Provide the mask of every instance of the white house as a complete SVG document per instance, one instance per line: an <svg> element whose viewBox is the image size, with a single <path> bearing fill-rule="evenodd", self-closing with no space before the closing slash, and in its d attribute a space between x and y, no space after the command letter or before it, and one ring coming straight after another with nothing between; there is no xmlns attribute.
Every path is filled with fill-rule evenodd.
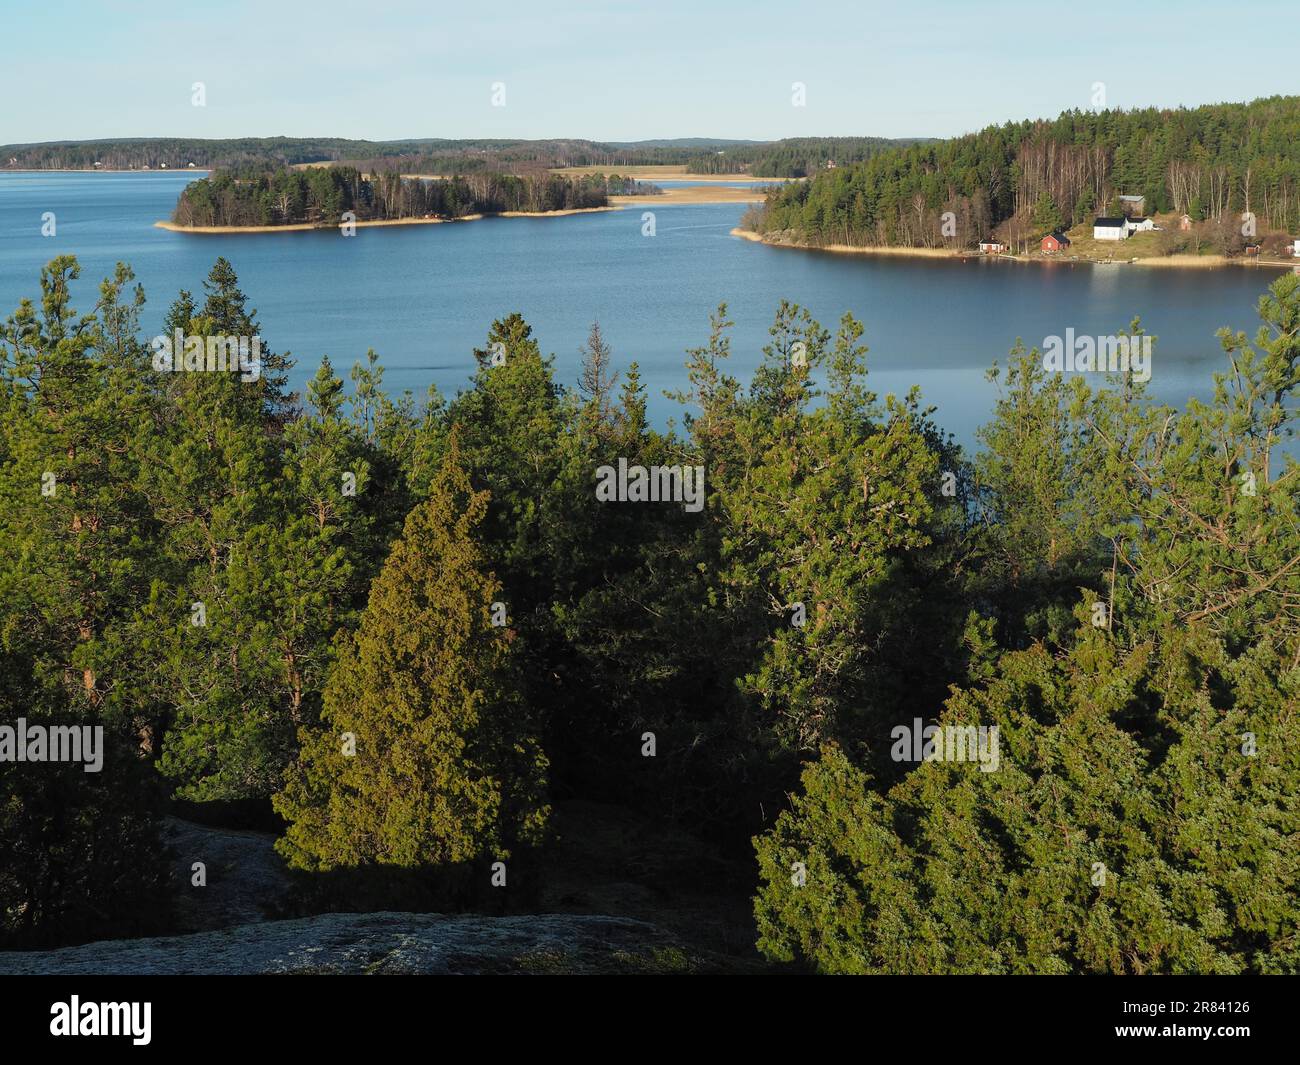
<svg viewBox="0 0 1300 1065"><path fill-rule="evenodd" d="M1292 256L1300 258L1300 239L1295 239L1292 249Z"/></svg>
<svg viewBox="0 0 1300 1065"><path fill-rule="evenodd" d="M1142 231L1151 231L1156 228L1153 221L1150 217L1131 217L1127 219L1127 227L1130 235L1135 232Z"/></svg>
<svg viewBox="0 0 1300 1065"><path fill-rule="evenodd" d="M1120 241L1128 238L1130 231L1128 224L1129 220L1123 217L1098 217L1094 219L1093 234L1094 239L1100 241Z"/></svg>

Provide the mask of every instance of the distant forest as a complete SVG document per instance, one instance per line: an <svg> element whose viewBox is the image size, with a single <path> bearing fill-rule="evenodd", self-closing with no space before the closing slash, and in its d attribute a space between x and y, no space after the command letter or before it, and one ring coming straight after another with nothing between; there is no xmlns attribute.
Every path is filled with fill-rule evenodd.
<svg viewBox="0 0 1300 1065"><path fill-rule="evenodd" d="M1144 195L1146 213L1184 211L1195 220L1216 220L1252 211L1260 229L1300 230L1300 97L1274 97L1243 104L1221 104L1193 109L1066 112L1054 121L1036 120L990 127L976 134L884 152L861 163L821 173L813 180L776 191L751 223L761 233L783 232L807 244L938 246L954 241L967 246L994 233L1054 224L1068 228L1097 214L1118 213L1117 195ZM951 210L956 218L956 235L945 236L940 217Z"/></svg>
<svg viewBox="0 0 1300 1065"><path fill-rule="evenodd" d="M348 161L366 169L399 169L403 171L449 174L495 169L508 170L520 166L546 167L680 164L741 142L713 141L616 145L568 139L528 140L500 139L418 139L381 142L340 138L275 138L220 139L146 138L6 145L0 148L0 169L94 169L97 165L104 169L186 169L192 163L198 169L228 169L251 164L283 166L307 163Z"/></svg>
<svg viewBox="0 0 1300 1065"><path fill-rule="evenodd" d="M799 178L820 172L833 162L837 167L870 159L890 150L928 142L917 139L892 139L873 137L819 137L815 138L794 138L766 144L740 146L710 153L691 160L687 165L690 173L707 174L747 172L759 177Z"/></svg>
<svg viewBox="0 0 1300 1065"><path fill-rule="evenodd" d="M338 138L274 138L207 140L179 138L131 139L0 146L0 169L188 169L230 169L247 166L275 167L324 162L347 162L361 169L445 175L575 166L622 167L650 165L686 165L693 174L744 172L763 177L798 177L821 170L829 159L841 163L862 161L888 149L918 142L868 137L800 138L766 143L700 139L619 144L567 139L529 140L487 139L460 140L424 139L381 142Z"/></svg>
<svg viewBox="0 0 1300 1065"><path fill-rule="evenodd" d="M631 194L652 188L618 176L590 175L572 179L543 172L528 175L482 174L434 180L404 177L393 171L367 176L352 166L221 172L189 184L181 193L171 221L184 226L261 226L312 223L337 225L343 212L354 212L358 221L429 217L456 218L471 214L513 211L546 212L607 206L609 193Z"/></svg>
<svg viewBox="0 0 1300 1065"><path fill-rule="evenodd" d="M0 169L92 169L97 166L112 170L145 169L185 169L192 163L198 169L230 168L248 164L283 165L418 152L423 149L418 141L384 143L333 138L294 138L279 137L207 140L187 138L141 138L6 145L0 148Z"/></svg>

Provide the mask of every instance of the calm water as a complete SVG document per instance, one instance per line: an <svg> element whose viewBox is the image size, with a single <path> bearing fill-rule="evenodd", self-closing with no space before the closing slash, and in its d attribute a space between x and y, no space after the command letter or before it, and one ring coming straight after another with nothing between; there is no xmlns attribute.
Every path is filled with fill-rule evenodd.
<svg viewBox="0 0 1300 1065"><path fill-rule="evenodd" d="M882 394L919 384L942 424L967 443L988 414L994 394L983 373L1022 336L1032 346L1050 334L1111 334L1138 315L1157 338L1152 388L1161 397L1182 403L1189 394L1207 395L1210 373L1223 363L1214 331L1224 324L1253 331L1255 301L1276 272L1250 269L1184 270L849 257L770 248L728 236L745 205L656 205L657 236L642 237L640 209L545 219L498 219L463 224L359 229L352 239L328 232L211 236L175 234L151 226L168 215L190 174L0 174L0 313L8 314L22 296L36 296L40 266L59 253L76 253L83 267L78 308L90 309L98 281L119 260L131 263L149 298L144 324L152 335L179 288L197 291L216 256L228 257L259 316L266 343L299 359L293 381L300 386L326 353L343 373L373 345L383 361L389 390L422 393L431 381L448 395L464 385L491 320L517 310L524 314L567 385L575 381L581 347L592 319L598 319L621 364L637 359L651 394L652 414L661 424L679 411L659 391L682 386L684 350L707 340L709 311L724 299L734 320L732 372L744 382L758 362L775 307L782 296L803 303L828 327L847 309L866 324L872 387ZM57 236L41 237L42 213L57 216Z"/></svg>

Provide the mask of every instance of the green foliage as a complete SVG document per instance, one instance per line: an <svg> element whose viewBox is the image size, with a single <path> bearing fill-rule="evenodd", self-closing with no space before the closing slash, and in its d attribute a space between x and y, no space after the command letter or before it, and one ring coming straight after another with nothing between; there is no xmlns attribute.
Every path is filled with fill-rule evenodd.
<svg viewBox="0 0 1300 1065"><path fill-rule="evenodd" d="M1043 192L1035 203L1032 214L1032 221L1039 236L1050 234L1061 228L1064 223L1064 217L1058 209L1049 193Z"/></svg>
<svg viewBox="0 0 1300 1065"><path fill-rule="evenodd" d="M802 794L756 844L764 884L755 903L762 949L775 959L803 958L827 972L1018 973L1295 972L1296 892L1300 888L1298 754L1286 735L1298 705L1275 660L1236 668L1216 643L1169 634L1163 648L1221 696L1216 707L1185 673L1172 684L1151 644L1121 656L1107 638L1087 631L1065 661L1040 647L1004 656L993 683L953 695L940 721L1000 727L1000 766L992 773L970 763L924 762L885 795L835 747L805 770ZM1260 747L1254 759L1242 754L1243 731L1252 731ZM1178 724L1157 748L1162 718ZM807 869L802 887L791 881L796 861Z"/></svg>
<svg viewBox="0 0 1300 1065"><path fill-rule="evenodd" d="M1300 377L1300 277L1282 276L1261 300L1258 332L1219 334L1227 363L1210 401L1172 409L1127 376L1097 387L1051 374L1020 345L993 377L1001 392L972 461L940 430L916 393L879 399L870 388L863 327L847 314L833 331L785 301L747 388L728 373L731 321L720 305L703 344L687 353L683 431L651 425L641 371L594 325L575 392L565 389L525 319L512 313L491 324L470 386L452 398L389 396L373 350L344 377L324 358L299 401L284 388L291 360L264 344L261 374L156 371L137 324L143 297L120 266L87 315L71 308L76 260L58 258L42 272L40 305L23 302L0 336L0 701L3 717L104 725L106 769L0 764L0 882L6 942L29 944L142 928L166 911L157 824L163 797L271 803L289 824L279 850L318 885L373 876L447 885L478 863L510 856L514 871L548 835L548 795L615 802L692 826L726 851L757 835L759 947L770 956L837 972L1295 972L1300 868L1295 731L1300 640L1294 392ZM180 292L165 328L202 338L261 332L230 264L218 259L199 298ZM607 502L594 493L598 469L619 464L703 470L702 505ZM895 759L895 731L916 722L998 729L999 765ZM1031 198L1040 222L1082 198L1040 186ZM336 187L318 170L304 204ZM1135 320L1125 340L1150 343Z"/></svg>
<svg viewBox="0 0 1300 1065"><path fill-rule="evenodd" d="M923 142L923 139L902 138L892 139L873 137L811 137L785 139L771 144L730 146L725 151L709 152L691 160L687 165L688 172L695 174L727 174L743 172L759 177L788 178L802 178L826 169L829 163L841 166L866 160L889 150Z"/></svg>
<svg viewBox="0 0 1300 1065"><path fill-rule="evenodd" d="M1024 646L990 659L992 620L972 618L980 668L945 701L939 724L998 728L999 766L928 759L887 789L835 746L805 770L803 792L768 834L755 839L763 882L755 902L762 949L775 959L800 959L832 972L1265 972L1295 972L1300 870L1300 753L1293 742L1300 642L1293 605L1297 598L1295 460L1287 448L1294 420L1300 280L1287 274L1260 301L1261 327L1252 346L1242 334L1221 334L1232 371L1218 375L1213 405L1192 402L1182 414L1157 405L1131 384L1096 391L1043 376L1033 356L1016 353L981 459L980 509L989 529L984 599L1000 611L1005 641ZM802 886L790 880L796 861L807 871Z"/></svg>
<svg viewBox="0 0 1300 1065"><path fill-rule="evenodd" d="M146 455L139 438L154 409L146 384L147 361L134 332L140 297L122 299L132 274L122 265L102 286L94 314L80 315L70 306L71 287L79 272L75 259L60 256L42 270L40 309L25 301L0 331L0 586L0 723L13 728L20 717L35 727L70 725L103 728L102 770L88 773L81 763L0 761L0 943L29 946L92 938L106 926L144 930L164 914L162 853L154 820L160 798L143 757L149 739L140 710L122 697L121 680L135 668L124 618L149 587L151 517L141 486Z"/></svg>
<svg viewBox="0 0 1300 1065"><path fill-rule="evenodd" d="M1147 212L1186 211L1218 220L1233 217L1250 205L1263 225L1289 231L1300 228L1300 96L1177 110L1068 111L1053 121L1035 120L989 127L975 134L884 150L850 166L821 172L808 182L793 183L770 194L755 229L762 233L784 232L807 244L940 246L942 213L951 211L957 219L957 243L969 247L1008 221L1029 223L1041 233L1061 224L1087 223L1094 210L1120 194L1144 195Z"/></svg>
<svg viewBox="0 0 1300 1065"><path fill-rule="evenodd" d="M825 739L842 734L840 718L862 712L880 678L874 674L873 645L889 629L893 577L903 555L926 547L932 512L925 486L936 482L938 461L919 429L916 407L893 400L882 413L863 386L865 350L856 345L861 326L846 317L832 352L829 337L802 309L783 303L752 387L752 399L738 428L741 467L717 489L722 531L720 582L733 608L727 621L740 644L762 649L737 682L756 701L786 745L815 750ZM810 376L834 358L832 401L811 411L807 405L818 395Z"/></svg>
<svg viewBox="0 0 1300 1065"><path fill-rule="evenodd" d="M485 138L372 141L350 139L273 137L216 139L174 138L139 138L1 145L0 158L15 169L121 169L240 169L278 167L349 160L369 171L453 175L501 173L551 168L597 166L613 171L631 166L686 165L691 173L728 173L742 169L761 177L796 177L821 168L829 158L844 163L857 161L887 148L916 142L911 139L889 140L869 137L794 138L773 142L718 141L707 139L612 144L572 139L528 140Z"/></svg>
<svg viewBox="0 0 1300 1065"><path fill-rule="evenodd" d="M487 509L487 493L472 491L455 436L427 500L416 507L375 582L355 637L344 635L326 688L322 728L304 732L302 753L274 807L290 824L280 848L293 867L321 871L365 865L432 866L470 861L478 856L505 859L514 846L540 843L549 811L543 801L546 761L533 737L513 672L508 631L492 625L491 610L501 587L486 570L474 534Z"/></svg>
<svg viewBox="0 0 1300 1065"><path fill-rule="evenodd" d="M183 226L265 226L310 223L323 226L339 225L344 211L354 214L353 221L440 217L457 218L470 214L512 211L544 212L607 206L606 179L593 176L573 179L552 175L489 174L476 177L472 184L461 178L430 180L402 177L395 169L367 176L354 167L330 166L299 170L284 168L267 171L258 167L223 170L184 187L171 220Z"/></svg>

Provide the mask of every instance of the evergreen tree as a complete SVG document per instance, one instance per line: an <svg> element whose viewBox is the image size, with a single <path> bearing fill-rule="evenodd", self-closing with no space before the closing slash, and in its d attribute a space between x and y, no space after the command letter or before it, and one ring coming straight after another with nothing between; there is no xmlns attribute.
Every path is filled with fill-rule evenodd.
<svg viewBox="0 0 1300 1065"><path fill-rule="evenodd" d="M1034 206L1031 219L1038 237L1058 231L1064 225L1064 220L1051 195L1045 192L1039 197Z"/></svg>
<svg viewBox="0 0 1300 1065"><path fill-rule="evenodd" d="M1218 376L1213 405L1192 402L1183 414L1152 403L1131 382L1093 392L1079 383L1067 390L1034 374L1032 359L1013 363L1014 390L987 434L987 514L995 516L993 543L1023 557L1009 573L995 551L983 580L1018 582L1024 573L1070 572L1056 585L1043 581L1026 598L1031 612L1049 608L1051 624L1014 626L1010 639L1028 646L989 659L988 627L977 621L983 677L953 692L938 719L953 728L997 727L1002 741L998 768L926 760L885 791L841 749L829 748L804 773L804 792L770 832L755 840L764 882L756 902L761 948L775 958L803 958L826 971L987 972L1295 972L1297 967L1295 898L1300 884L1300 763L1285 724L1295 705L1296 625L1294 459L1283 453L1293 417L1300 283L1285 276L1259 302L1263 324L1251 346L1242 334L1221 334L1233 370ZM867 733L867 743L883 748L888 738ZM790 879L796 861L807 875Z"/></svg>
<svg viewBox="0 0 1300 1065"><path fill-rule="evenodd" d="M293 753L302 687L294 643L278 626L320 623L293 614L307 605L300 592L284 588L282 580L319 584L318 578L302 575L302 566L336 567L338 558L297 556L284 541L287 510L284 437L293 402L280 388L286 363L263 346L261 375L250 381L239 371L172 372L158 375L167 409L147 441L156 461L146 470L145 483L152 511L162 525L161 554L151 592L141 603L134 625L141 653L157 663L148 700L163 708L162 725L168 732L159 767L177 782L178 795L195 800L266 798L276 790ZM195 304L184 295L168 317L188 337L241 337L251 339L260 329L228 263L220 258L205 283L207 297L202 309L183 320Z"/></svg>
<svg viewBox="0 0 1300 1065"><path fill-rule="evenodd" d="M161 797L144 758L153 742L138 707L128 698L132 676L143 668L123 630L132 605L146 592L154 526L139 487L144 454L138 437L154 411L145 383L146 358L136 335L136 318L144 296L122 297L133 276L123 265L101 287L95 313L81 316L71 307L72 285L80 273L74 257L58 257L42 270L40 312L26 299L0 331L0 543L0 723L17 730L20 717L34 730L55 727L102 730L97 771L86 772L92 752L83 745L83 762L17 762L9 751L0 766L0 945L33 947L154 929L166 917L165 876L158 827Z"/></svg>
<svg viewBox="0 0 1300 1065"><path fill-rule="evenodd" d="M322 728L303 731L301 755L274 807L291 824L278 846L293 866L311 871L370 865L429 866L508 856L513 848L541 842L549 811L543 800L546 764L519 692L506 629L492 625L492 604L499 600L500 586L486 568L476 536L487 510L487 494L472 490L455 436L427 500L416 506L374 585L356 635L344 635L325 692Z"/></svg>

